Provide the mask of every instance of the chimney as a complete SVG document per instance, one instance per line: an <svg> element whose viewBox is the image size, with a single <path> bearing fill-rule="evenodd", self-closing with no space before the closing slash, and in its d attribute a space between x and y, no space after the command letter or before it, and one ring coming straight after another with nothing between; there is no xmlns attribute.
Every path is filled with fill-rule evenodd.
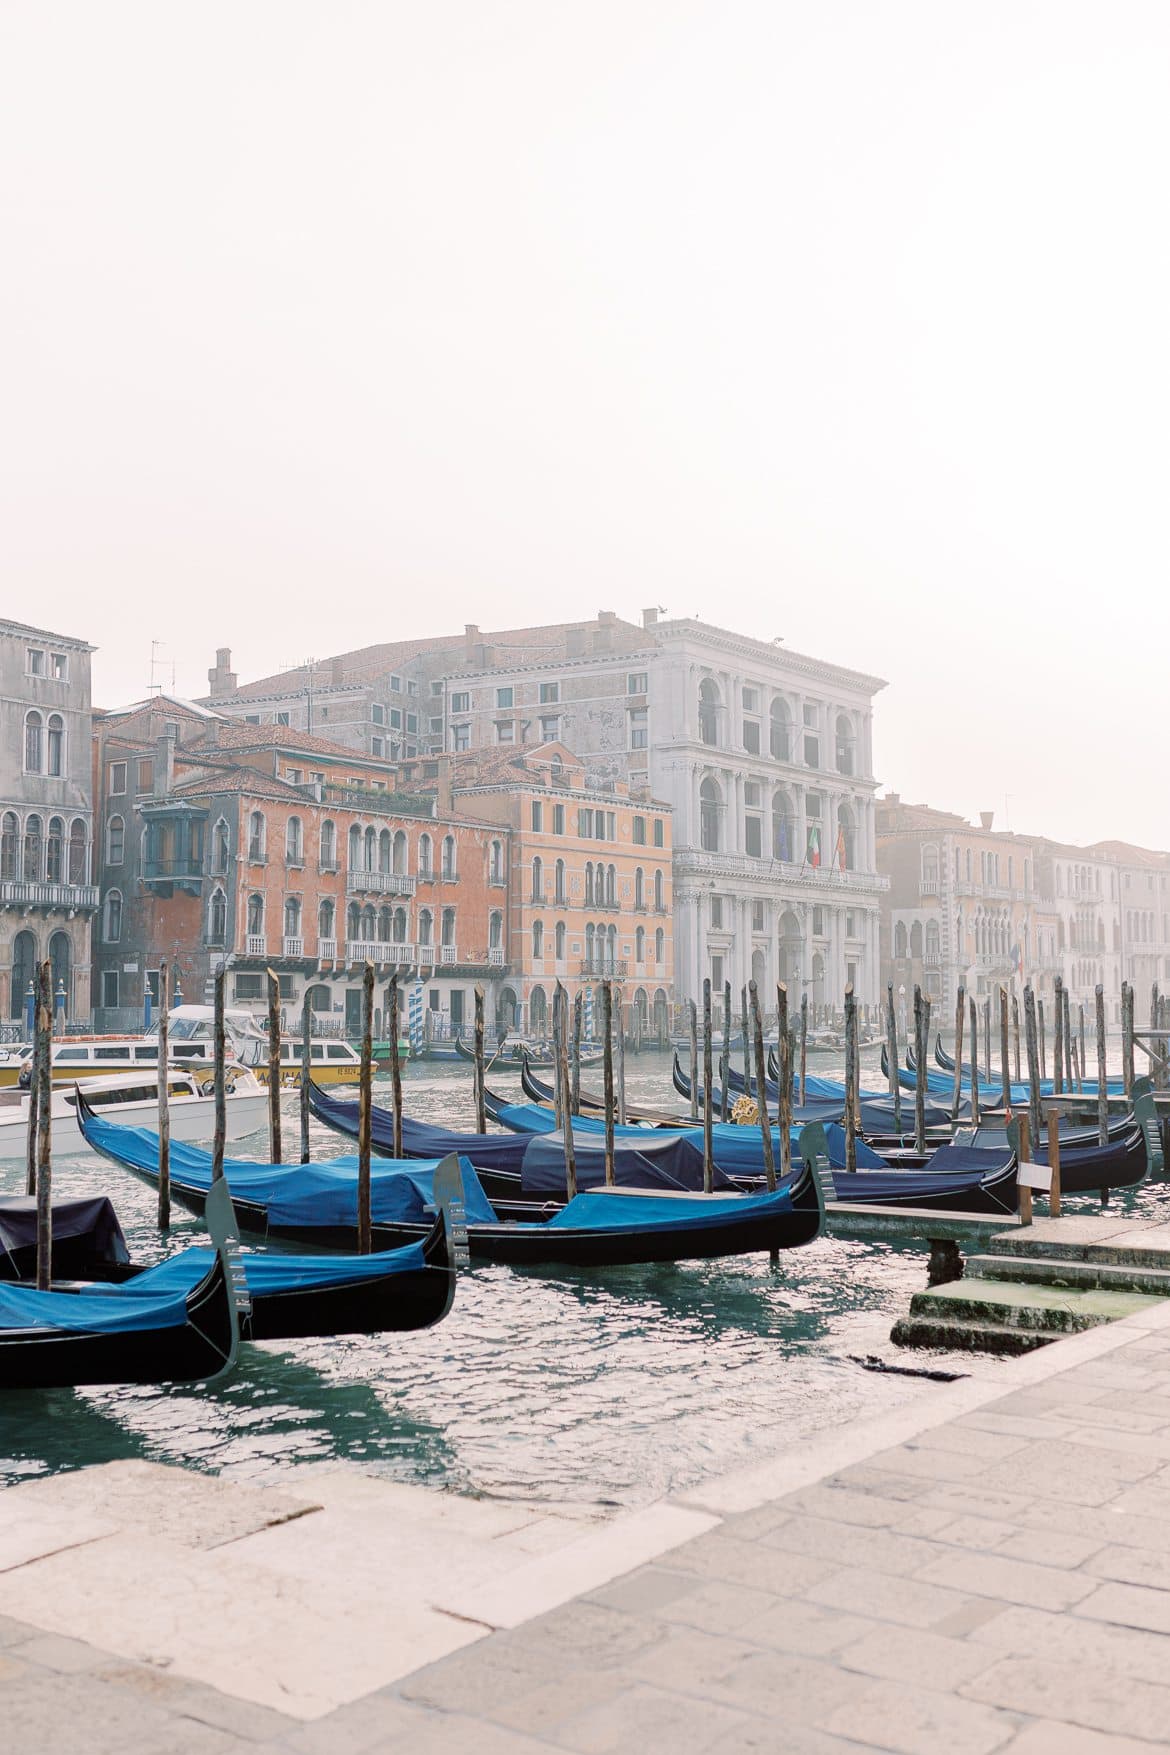
<svg viewBox="0 0 1170 1755"><path fill-rule="evenodd" d="M336 686L343 685L345 681L343 660L339 657L335 657L329 661L330 683Z"/></svg>
<svg viewBox="0 0 1170 1755"><path fill-rule="evenodd" d="M465 639L470 642L477 638L481 632L478 624L465 624Z"/></svg>
<svg viewBox="0 0 1170 1755"><path fill-rule="evenodd" d="M568 627L566 631L566 658L574 658L583 656L586 649L586 629L579 627Z"/></svg>
<svg viewBox="0 0 1170 1755"><path fill-rule="evenodd" d="M994 811L980 811L980 821L982 829L986 832L991 832L994 816Z"/></svg>
<svg viewBox="0 0 1170 1755"><path fill-rule="evenodd" d="M171 733L165 733L157 738L153 774L153 796L157 798L168 797L172 790L174 781L174 764L175 738Z"/></svg>
<svg viewBox="0 0 1170 1755"><path fill-rule="evenodd" d="M642 611L642 625L644 629L649 629L656 626L659 612L657 606L644 608Z"/></svg>
<svg viewBox="0 0 1170 1755"><path fill-rule="evenodd" d="M617 620L616 614L611 610L602 610L598 612L597 619L599 626L612 626Z"/></svg>
<svg viewBox="0 0 1170 1755"><path fill-rule="evenodd" d="M211 699L221 699L234 693L237 687L237 675L231 669L231 648L218 648L216 654L216 664L207 671Z"/></svg>

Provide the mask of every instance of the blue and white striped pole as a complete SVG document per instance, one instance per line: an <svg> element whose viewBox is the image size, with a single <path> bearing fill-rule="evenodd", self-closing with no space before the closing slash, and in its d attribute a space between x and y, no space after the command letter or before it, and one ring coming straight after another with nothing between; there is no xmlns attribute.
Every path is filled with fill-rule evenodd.
<svg viewBox="0 0 1170 1755"><path fill-rule="evenodd" d="M593 1043L593 986L587 983L584 989L583 1012L583 1031L585 1042Z"/></svg>
<svg viewBox="0 0 1170 1755"><path fill-rule="evenodd" d="M423 1043L423 1006L424 992L422 982L417 979L408 996L408 1025L411 1057L415 1057L421 1054Z"/></svg>
<svg viewBox="0 0 1170 1755"><path fill-rule="evenodd" d="M26 1035L29 1040L33 1039L35 1031L36 997L34 983L30 980L25 998L25 1013Z"/></svg>
<svg viewBox="0 0 1170 1755"><path fill-rule="evenodd" d="M148 978L144 990L144 1033L149 1034L152 1022L153 1000L153 994Z"/></svg>
<svg viewBox="0 0 1170 1755"><path fill-rule="evenodd" d="M64 1032L66 1012L66 991L63 978L59 978L55 995L56 1027L59 1034Z"/></svg>

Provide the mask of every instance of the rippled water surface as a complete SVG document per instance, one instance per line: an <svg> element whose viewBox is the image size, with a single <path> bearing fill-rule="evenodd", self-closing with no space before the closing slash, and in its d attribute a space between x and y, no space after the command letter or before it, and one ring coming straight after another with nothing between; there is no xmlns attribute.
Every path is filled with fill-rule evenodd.
<svg viewBox="0 0 1170 1755"><path fill-rule="evenodd" d="M872 1354L901 1365L1001 1371L997 1363L900 1354L888 1342L890 1327L925 1281L925 1254L874 1243L824 1238L808 1248L783 1253L778 1272L761 1256L718 1262L572 1272L483 1267L461 1277L453 1311L439 1327L419 1334L272 1343L244 1349L236 1376L215 1390L112 1389L9 1395L0 1406L0 1482L127 1456L182 1463L247 1481L310 1462L349 1461L401 1480L496 1495L635 1504L774 1452L796 1437L938 1391L928 1380L872 1373L857 1362ZM96 1158L57 1159L53 1187L60 1196L101 1190L115 1201L136 1260L186 1247L202 1228L183 1214L164 1242L153 1225L154 1191ZM410 1066L404 1081L408 1112L456 1126L474 1125L467 1066ZM670 1104L668 1059L649 1055L629 1063L629 1097ZM314 1123L314 1155L333 1156L348 1145ZM1154 1187L1133 1198L1134 1210L1149 1211L1165 1192ZM232 1147L238 1156L264 1154L263 1135ZM22 1172L0 1169L0 1186L17 1191ZM375 1100L388 1101L386 1082L379 1079Z"/></svg>

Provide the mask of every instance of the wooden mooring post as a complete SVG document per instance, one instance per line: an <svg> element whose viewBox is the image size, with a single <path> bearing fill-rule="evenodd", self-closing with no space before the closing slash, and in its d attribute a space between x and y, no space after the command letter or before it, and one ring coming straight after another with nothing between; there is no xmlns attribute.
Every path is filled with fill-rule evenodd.
<svg viewBox="0 0 1170 1755"><path fill-rule="evenodd" d="M45 960L40 966L38 983L37 1038L38 1089L34 1099L39 1105L37 1148L36 1201L36 1282L37 1290L50 1290L52 1275L52 1164L51 1151L52 1045L52 1021L53 1001L51 961Z"/></svg>
<svg viewBox="0 0 1170 1755"><path fill-rule="evenodd" d="M303 1165L310 1161L310 1121L311 1117L310 1096L312 1028L312 1004L310 990L306 988L302 1007L301 1030L301 1054L300 1077L298 1096L299 1104L300 1160Z"/></svg>
<svg viewBox="0 0 1170 1755"><path fill-rule="evenodd" d="M923 997L920 985L915 983L913 997L914 1032L916 1065L914 1102L915 1120L915 1152L925 1153L925 1124L926 1074L924 1040L924 1020ZM974 1001L972 1001L972 1013L974 1016Z"/></svg>
<svg viewBox="0 0 1170 1755"><path fill-rule="evenodd" d="M387 994L387 1009L389 1016L389 1035L388 1042L390 1058L393 1135L393 1154L396 1161L403 1158L403 1107L400 1054L399 1049L399 996L397 971L390 976Z"/></svg>
<svg viewBox="0 0 1170 1755"><path fill-rule="evenodd" d="M984 1045L984 1082L990 1088L992 1077L991 1033L991 1002L989 994L983 1001Z"/></svg>
<svg viewBox="0 0 1170 1755"><path fill-rule="evenodd" d="M614 1145L615 1107L613 1040L613 982L607 978L602 983L601 995L602 1007L605 1182L608 1187L615 1186Z"/></svg>
<svg viewBox="0 0 1170 1755"><path fill-rule="evenodd" d="M979 1036L977 1003L972 995L969 999L969 1018L972 1041L970 1095L970 1118L973 1125L978 1128L981 1119L980 1106L980 1082L978 1040ZM916 1149L925 1149L918 1147L916 1141Z"/></svg>
<svg viewBox="0 0 1170 1755"><path fill-rule="evenodd" d="M725 981L723 996L723 1046L720 1064L721 1095L720 1116L721 1122L727 1122L729 1115L729 1080L730 1058L731 1006L731 990L730 981Z"/></svg>
<svg viewBox="0 0 1170 1755"><path fill-rule="evenodd" d="M564 1144L567 1200L573 1200L578 1193L568 1050L567 1044L569 1011L567 991L558 980L557 989L560 995L559 1009L554 1001L554 1038L557 1061L557 1082L563 1094L562 1136ZM607 1148L606 1180L608 1186L613 1186L613 1152L611 1143Z"/></svg>
<svg viewBox="0 0 1170 1755"><path fill-rule="evenodd" d="M780 982L777 989L778 1045L778 1124L781 1160L781 1178L786 1181L791 1173L791 1143L793 1072L793 1040L789 1025L788 993L786 983Z"/></svg>
<svg viewBox="0 0 1170 1755"><path fill-rule="evenodd" d="M357 1251L361 1254L370 1254L372 1247L371 1193L373 1021L375 973L373 962L367 960L363 968L358 1124L357 1233Z"/></svg>
<svg viewBox="0 0 1170 1755"><path fill-rule="evenodd" d="M704 978L703 991L703 1150L704 1164L703 1169L704 1191L710 1193L713 1189L712 1100L712 999L710 978Z"/></svg>
<svg viewBox="0 0 1170 1755"><path fill-rule="evenodd" d="M224 1161L226 1138L225 1013L225 994L226 972L222 964L214 976L213 1047L214 1081L214 1114L211 1177L214 1182L224 1176Z"/></svg>
<svg viewBox="0 0 1170 1755"><path fill-rule="evenodd" d="M1086 1019L1084 1003L1079 1003L1079 1032L1078 1036L1079 1056L1078 1091L1083 1092L1087 1066L1086 1051Z"/></svg>
<svg viewBox="0 0 1170 1755"><path fill-rule="evenodd" d="M699 1066L698 1043L697 1003L691 999L688 1003L688 1015L690 1047L690 1112L692 1121L699 1118Z"/></svg>
<svg viewBox="0 0 1170 1755"><path fill-rule="evenodd" d="M1001 1074L1001 1106L1009 1115L1012 1107L1011 1094L1011 1083L1009 1059L1009 1040L1008 997L1006 988L1001 985L999 989L999 1011Z"/></svg>
<svg viewBox="0 0 1170 1755"><path fill-rule="evenodd" d="M170 969L166 958L159 963L159 1002L157 1067L158 1075L157 1109L158 1155L157 1220L159 1228L166 1231L170 1225L170 1125L169 1102L169 1033Z"/></svg>
<svg viewBox="0 0 1170 1755"><path fill-rule="evenodd" d="M757 1103L767 1185L769 1192L775 1192L777 1186L771 1124L766 1095L765 1074L766 1070L761 1011L756 981L752 980L749 984L751 1030L754 1046L756 1082L759 1095Z"/></svg>
<svg viewBox="0 0 1170 1755"><path fill-rule="evenodd" d="M271 1162L279 1165L282 1161L281 1113L280 1108L281 1086L281 1024L279 979L270 967L267 971L268 1031L268 1104Z"/></svg>
<svg viewBox="0 0 1170 1755"><path fill-rule="evenodd" d="M1018 1084L1022 1083L1021 1060L1021 1043L1020 1006L1018 996L1013 992L1011 999L1013 1035L1013 1048L1014 1082Z"/></svg>
<svg viewBox="0 0 1170 1755"><path fill-rule="evenodd" d="M753 1087L751 1038L749 1032L749 1018L748 989L745 985L741 990L741 1025L744 1090L749 1098L754 1095Z"/></svg>
<svg viewBox="0 0 1170 1755"><path fill-rule="evenodd" d="M475 1104L476 1131L481 1134L486 1133L485 1066L484 1058L485 1036L485 996L483 984L476 982L474 989L474 1031L473 1044L474 1060L473 1076Z"/></svg>
<svg viewBox="0 0 1170 1755"><path fill-rule="evenodd" d="M1070 997L1067 986L1062 989L1061 999L1064 1024L1065 1088L1070 1093L1074 1088L1074 1041L1071 1018ZM1042 1055L1042 1074L1046 1073Z"/></svg>
<svg viewBox="0 0 1170 1755"><path fill-rule="evenodd" d="M1104 1146L1108 1140L1108 1093L1106 1063L1106 1025L1104 992L1102 984L1095 986L1095 1017L1097 1057L1097 1099L1099 1143Z"/></svg>
<svg viewBox="0 0 1170 1755"><path fill-rule="evenodd" d="M1047 1076L1047 1055L1044 1004L1042 1000L1036 1000L1036 1018L1038 1037L1040 1076L1044 1080Z"/></svg>
<svg viewBox="0 0 1170 1755"><path fill-rule="evenodd" d="M845 1052L845 1155L847 1172L856 1172L857 1109L855 1094L857 1087L858 1039L856 1000L852 983L846 985L844 998Z"/></svg>
<svg viewBox="0 0 1170 1755"><path fill-rule="evenodd" d="M1029 1097L1028 1110L1032 1139L1040 1140L1040 1093L1041 1076L1038 1049L1037 1009L1034 991L1029 983L1024 990L1025 1042L1028 1070Z"/></svg>
<svg viewBox="0 0 1170 1755"><path fill-rule="evenodd" d="M612 990L614 985L611 981L611 1006L615 1011L616 1033L616 1056L617 1090L616 1107L618 1124L624 1126L626 1122L626 1078L625 1055L624 1002L622 987L618 985L616 989L616 1006L614 1008Z"/></svg>
<svg viewBox="0 0 1170 1755"><path fill-rule="evenodd" d="M581 1046L583 1023L583 992L579 989L573 1000L573 1023L570 1101L570 1107L572 1115L579 1115L581 1107Z"/></svg>
<svg viewBox="0 0 1170 1755"><path fill-rule="evenodd" d="M901 1085L899 1075L899 1057L893 983L887 982L886 1009L886 1040L889 1089L894 1111L895 1134L901 1135Z"/></svg>
<svg viewBox="0 0 1170 1755"><path fill-rule="evenodd" d="M808 1014L808 1003L807 994L802 994L800 1010L799 1086L799 1101L802 1106L806 1103Z"/></svg>
<svg viewBox="0 0 1170 1755"><path fill-rule="evenodd" d="M965 987L960 983L957 990L955 1025L955 1046L954 1050L955 1064L953 1083L951 1117L953 1121L958 1121L962 1097L963 1048L966 1011Z"/></svg>
<svg viewBox="0 0 1170 1755"><path fill-rule="evenodd" d="M1059 1094L1063 1091L1064 1079L1063 1055L1064 1051L1063 984L1061 975L1056 974L1054 986L1054 1073L1053 1087L1054 1093Z"/></svg>
<svg viewBox="0 0 1170 1755"><path fill-rule="evenodd" d="M1130 983L1123 981L1121 990L1122 1034L1122 1071L1124 1092L1127 1104L1132 1103L1133 1087L1135 1074L1134 1061L1134 1024L1133 989Z"/></svg>

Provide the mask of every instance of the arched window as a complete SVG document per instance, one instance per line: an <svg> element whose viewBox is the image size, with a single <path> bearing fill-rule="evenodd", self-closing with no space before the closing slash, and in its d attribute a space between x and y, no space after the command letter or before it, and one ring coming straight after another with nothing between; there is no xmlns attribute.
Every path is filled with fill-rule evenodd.
<svg viewBox="0 0 1170 1755"><path fill-rule="evenodd" d="M544 936L544 923L538 919L532 923L532 956L534 960L541 960L543 956Z"/></svg>
<svg viewBox="0 0 1170 1755"><path fill-rule="evenodd" d="M264 860L266 851L266 820L262 811L256 810L251 813L249 821L249 862L260 862Z"/></svg>
<svg viewBox="0 0 1170 1755"><path fill-rule="evenodd" d="M771 809L772 831L772 858L779 861L791 862L796 841L796 823L791 798L787 792L778 789L773 795Z"/></svg>
<svg viewBox="0 0 1170 1755"><path fill-rule="evenodd" d="M645 959L645 941L646 937L645 928L639 924L635 932L635 961L641 965Z"/></svg>
<svg viewBox="0 0 1170 1755"><path fill-rule="evenodd" d="M893 954L896 959L905 959L907 955L907 933L905 923L899 919L894 926L893 938L894 950Z"/></svg>
<svg viewBox="0 0 1170 1755"><path fill-rule="evenodd" d="M363 867L368 874L377 871L377 833L372 825L366 828L364 836Z"/></svg>
<svg viewBox="0 0 1170 1755"><path fill-rule="evenodd" d="M75 818L70 827L68 881L72 884L83 884L87 881L88 858L88 831L85 822Z"/></svg>
<svg viewBox="0 0 1170 1755"><path fill-rule="evenodd" d="M537 987L532 990L529 1000L529 1027L532 1034L539 1036L543 1035L547 1028L547 1001L543 988Z"/></svg>
<svg viewBox="0 0 1170 1755"><path fill-rule="evenodd" d="M27 817L25 825L22 875L26 883L40 881L43 877L43 849L42 820L38 814Z"/></svg>
<svg viewBox="0 0 1170 1755"><path fill-rule="evenodd" d="M611 863L606 870L606 905L615 907L617 903L616 868Z"/></svg>
<svg viewBox="0 0 1170 1755"><path fill-rule="evenodd" d="M348 862L349 870L354 873L362 872L363 867L362 853L363 845L361 828L355 824L350 827L348 834Z"/></svg>
<svg viewBox="0 0 1170 1755"><path fill-rule="evenodd" d="M494 883L504 882L503 853L502 843L498 840L493 840L490 845L489 860L489 880Z"/></svg>
<svg viewBox="0 0 1170 1755"><path fill-rule="evenodd" d="M220 817L213 828L211 856L211 875L226 875L228 867L230 848L230 835L228 825L225 819Z"/></svg>
<svg viewBox="0 0 1170 1755"><path fill-rule="evenodd" d="M361 910L359 904L353 901L347 906L346 917L346 939L352 943L358 941L361 936Z"/></svg>
<svg viewBox="0 0 1170 1755"><path fill-rule="evenodd" d="M922 847L921 854L921 881L924 886L933 889L937 888L939 883L939 850L937 844L927 844Z"/></svg>
<svg viewBox="0 0 1170 1755"><path fill-rule="evenodd" d="M718 719L721 702L718 686L712 679L706 678L700 683L699 694L699 723L700 739L703 743L715 747L718 743Z"/></svg>
<svg viewBox="0 0 1170 1755"><path fill-rule="evenodd" d="M847 804L843 803L838 806L838 828L835 848L834 861L842 871L855 868L855 832L852 811Z"/></svg>
<svg viewBox="0 0 1170 1755"><path fill-rule="evenodd" d="M377 919L375 907L372 903L368 903L361 909L360 924L361 928L360 935L362 941L368 944L375 941L377 930Z"/></svg>
<svg viewBox="0 0 1170 1755"><path fill-rule="evenodd" d="M700 788L700 838L701 848L706 851L719 851L720 841L720 823L722 807L722 796L718 783L709 776L702 781Z"/></svg>
<svg viewBox="0 0 1170 1755"><path fill-rule="evenodd" d="M532 863L532 880L531 899L535 902L543 901L543 865L540 856L534 856Z"/></svg>
<svg viewBox="0 0 1170 1755"><path fill-rule="evenodd" d="M565 862L562 858L558 858L555 865L555 893L554 898L557 903L562 905L567 901L566 888L566 871Z"/></svg>
<svg viewBox="0 0 1170 1755"><path fill-rule="evenodd" d="M43 715L34 709L27 712L25 718L24 757L24 771L31 773L42 773L44 763L44 724Z"/></svg>
<svg viewBox="0 0 1170 1755"><path fill-rule="evenodd" d="M562 920L557 920L555 927L555 956L558 961L564 961L566 946L566 923Z"/></svg>
<svg viewBox="0 0 1170 1755"><path fill-rule="evenodd" d="M655 960L660 965L663 963L665 954L665 939L664 928L658 927L655 933Z"/></svg>
<svg viewBox="0 0 1170 1755"><path fill-rule="evenodd" d="M654 875L654 907L656 912L664 912L665 908L664 895L664 878L662 870L658 868Z"/></svg>
<svg viewBox="0 0 1170 1755"><path fill-rule="evenodd" d="M644 880L644 868L638 867L635 872L634 893L634 905L636 909L642 909L645 905Z"/></svg>
<svg viewBox="0 0 1170 1755"><path fill-rule="evenodd" d="M377 868L380 873L389 874L393 868L393 846L391 834L388 828L384 828L379 832L378 841Z"/></svg>
<svg viewBox="0 0 1170 1755"><path fill-rule="evenodd" d="M304 864L303 837L303 828L301 819L297 816L293 816L288 819L286 831L286 859L289 864L300 866Z"/></svg>
<svg viewBox="0 0 1170 1755"><path fill-rule="evenodd" d="M591 973L595 952L595 930L593 924L589 922L585 929L585 942L586 962Z"/></svg>
<svg viewBox="0 0 1170 1755"><path fill-rule="evenodd" d="M262 936L264 931L265 904L263 894L254 893L249 896L247 907L247 933L252 936Z"/></svg>
<svg viewBox="0 0 1170 1755"><path fill-rule="evenodd" d="M418 923L418 941L420 947L430 947L433 942L433 917L430 909L424 908L419 912Z"/></svg>
<svg viewBox="0 0 1170 1755"><path fill-rule="evenodd" d="M836 770L843 775L853 775L855 771L855 742L854 727L848 715L842 713L838 715L836 722Z"/></svg>
<svg viewBox="0 0 1170 1755"><path fill-rule="evenodd" d="M775 697L771 703L769 726L769 746L772 757L777 760L788 761L792 759L791 716L787 703L781 697Z"/></svg>
<svg viewBox="0 0 1170 1755"><path fill-rule="evenodd" d="M395 943L401 944L406 943L408 918L406 909L400 906L394 909L392 928L392 938Z"/></svg>
<svg viewBox="0 0 1170 1755"><path fill-rule="evenodd" d="M208 939L211 945L222 946L226 943L227 925L227 908L225 892L218 886L211 894L208 911Z"/></svg>
<svg viewBox="0 0 1170 1755"><path fill-rule="evenodd" d="M61 883L64 873L64 823L60 817L52 817L49 822L46 844L46 880L52 883Z"/></svg>
<svg viewBox="0 0 1170 1755"><path fill-rule="evenodd" d="M120 942L122 927L122 896L120 890L109 890L104 900L103 919L103 938L106 943L113 944Z"/></svg>
<svg viewBox="0 0 1170 1755"><path fill-rule="evenodd" d="M36 978L37 946L33 933L24 929L15 935L12 947L12 965L10 1003L10 1017L22 1018L30 982Z"/></svg>
<svg viewBox="0 0 1170 1755"><path fill-rule="evenodd" d="M301 900L293 896L285 899L284 908L284 935L286 942L286 954L297 954L288 952L287 941L301 941L302 907Z"/></svg>
<svg viewBox="0 0 1170 1755"><path fill-rule="evenodd" d="M455 931L456 915L454 907L444 907L442 911L441 924L441 942L444 947L455 947Z"/></svg>
<svg viewBox="0 0 1170 1755"><path fill-rule="evenodd" d="M327 818L321 823L320 836L320 863L322 871L331 871L336 869L336 826L333 820Z"/></svg>
<svg viewBox="0 0 1170 1755"><path fill-rule="evenodd" d="M920 960L923 953L923 933L921 923L916 921L911 925L909 939L910 955L912 959Z"/></svg>
<svg viewBox="0 0 1170 1755"><path fill-rule="evenodd" d="M72 955L72 944L68 934L62 930L52 933L49 942L49 955L52 968L52 984L55 1011L59 994L64 994L66 1011L70 1010Z"/></svg>
<svg viewBox="0 0 1170 1755"><path fill-rule="evenodd" d="M609 973L614 974L616 964L617 926L612 923L607 930L607 957Z"/></svg>
<svg viewBox="0 0 1170 1755"><path fill-rule="evenodd" d="M503 914L498 910L493 910L489 916L489 948L495 950L502 949L503 937Z"/></svg>
<svg viewBox="0 0 1170 1755"><path fill-rule="evenodd" d="M405 831L400 829L393 835L392 860L392 871L399 875L406 875L408 871L408 840Z"/></svg>
<svg viewBox="0 0 1170 1755"><path fill-rule="evenodd" d="M584 880L584 901L586 905L593 905L594 899L594 868L592 862L587 862L585 867Z"/></svg>
<svg viewBox="0 0 1170 1755"><path fill-rule="evenodd" d="M387 905L381 908L378 916L377 936L380 942L389 942L392 936L392 909Z"/></svg>
<svg viewBox="0 0 1170 1755"><path fill-rule="evenodd" d="M335 904L332 899L326 898L320 904L318 914L318 935L319 941L333 941L335 924Z"/></svg>
<svg viewBox="0 0 1170 1755"><path fill-rule="evenodd" d="M10 811L4 814L0 828L0 879L15 879L18 874L19 832L19 822L15 813Z"/></svg>
<svg viewBox="0 0 1170 1755"><path fill-rule="evenodd" d="M442 879L447 880L452 880L457 876L456 843L453 835L448 834L444 839L442 845Z"/></svg>
<svg viewBox="0 0 1170 1755"><path fill-rule="evenodd" d="M418 845L418 864L419 878L433 878L433 844L431 836L427 833L423 833L420 837Z"/></svg>
<svg viewBox="0 0 1170 1755"><path fill-rule="evenodd" d="M47 727L47 773L53 777L61 777L64 773L64 721L60 714L54 713L49 716Z"/></svg>

